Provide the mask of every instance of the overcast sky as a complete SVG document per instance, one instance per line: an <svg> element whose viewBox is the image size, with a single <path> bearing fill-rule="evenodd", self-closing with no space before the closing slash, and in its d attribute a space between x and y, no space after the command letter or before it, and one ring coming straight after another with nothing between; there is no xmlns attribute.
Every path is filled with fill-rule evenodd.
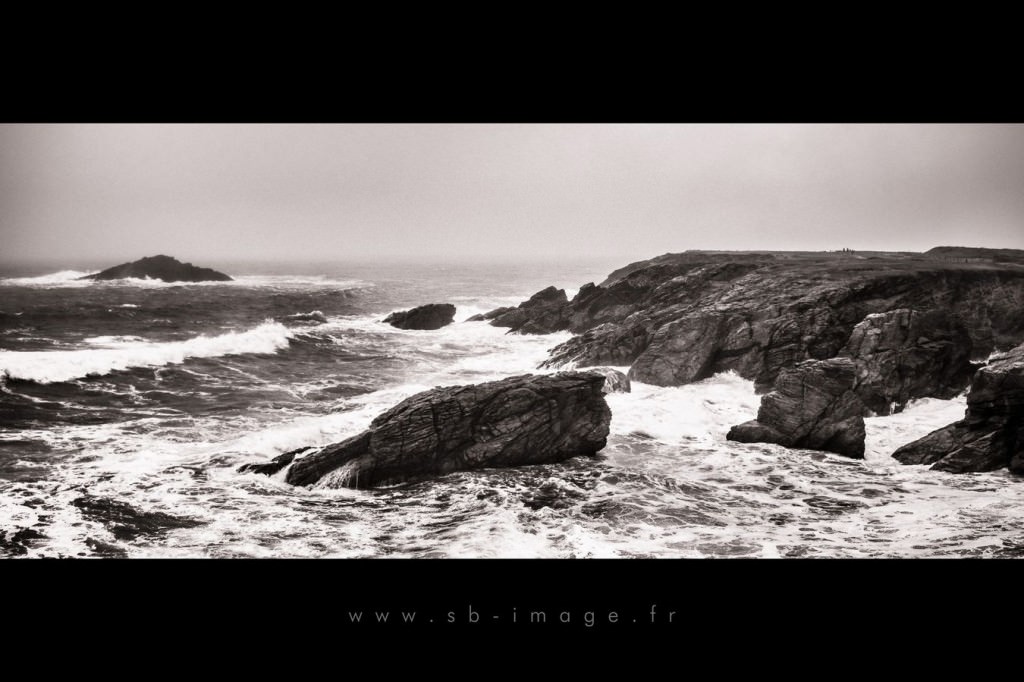
<svg viewBox="0 0 1024 682"><path fill-rule="evenodd" d="M1024 248L1024 125L28 125L0 125L0 259L106 259L119 262L162 252L185 260L426 258L430 259L620 257L626 261L685 249L834 249L925 250L937 244Z"/></svg>

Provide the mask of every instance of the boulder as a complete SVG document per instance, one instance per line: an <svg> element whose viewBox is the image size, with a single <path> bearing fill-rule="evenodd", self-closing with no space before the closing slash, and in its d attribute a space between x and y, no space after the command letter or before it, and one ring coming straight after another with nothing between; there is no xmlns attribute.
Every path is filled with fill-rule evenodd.
<svg viewBox="0 0 1024 682"><path fill-rule="evenodd" d="M100 272L79 278L83 280L112 280L128 278L149 279L161 280L167 282L193 282L220 281L232 281L232 277L209 268L203 268L195 266L190 263L182 263L174 258L163 255L151 256L136 261L109 268Z"/></svg>
<svg viewBox="0 0 1024 682"><path fill-rule="evenodd" d="M1024 475L1024 344L996 357L975 374L967 400L965 419L937 430L897 450L892 456L902 464L932 464L932 469L957 473L994 470L1007 467L1015 474Z"/></svg>
<svg viewBox="0 0 1024 682"><path fill-rule="evenodd" d="M780 374L773 391L763 397L756 420L732 427L726 436L728 440L743 442L767 442L795 448L803 448L828 451L854 458L864 458L864 404L853 390L856 377L856 365L850 358L835 358L823 361L807 361Z"/></svg>
<svg viewBox="0 0 1024 682"><path fill-rule="evenodd" d="M552 375L523 375L475 385L440 387L414 395L373 420L367 430L344 441L323 447L299 458L296 451L279 457L265 469L269 474L292 461L284 479L294 485L305 486L317 483L331 487L365 488L424 479L454 471L551 463L582 455L594 455L606 445L611 415L603 393L606 378L598 373L566 372Z"/></svg>
<svg viewBox="0 0 1024 682"><path fill-rule="evenodd" d="M428 304L406 311L394 312L386 317L383 322L388 323L397 328L411 330L435 330L447 325L453 321L456 310L455 306L451 304Z"/></svg>
<svg viewBox="0 0 1024 682"><path fill-rule="evenodd" d="M609 393L618 392L627 393L631 392L631 383L626 374L616 369L609 367L588 367L579 371L582 371L601 374L605 379L603 387L603 393Z"/></svg>

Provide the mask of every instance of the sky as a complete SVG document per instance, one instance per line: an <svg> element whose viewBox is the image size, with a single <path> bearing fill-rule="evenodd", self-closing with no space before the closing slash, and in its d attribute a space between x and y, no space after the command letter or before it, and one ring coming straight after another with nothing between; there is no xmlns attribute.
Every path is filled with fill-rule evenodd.
<svg viewBox="0 0 1024 682"><path fill-rule="evenodd" d="M622 262L690 249L743 250L924 250L942 244L1024 249L1024 125L486 124L448 125L0 124L0 260L130 260L163 252L192 262L240 260L481 260L622 258Z"/></svg>

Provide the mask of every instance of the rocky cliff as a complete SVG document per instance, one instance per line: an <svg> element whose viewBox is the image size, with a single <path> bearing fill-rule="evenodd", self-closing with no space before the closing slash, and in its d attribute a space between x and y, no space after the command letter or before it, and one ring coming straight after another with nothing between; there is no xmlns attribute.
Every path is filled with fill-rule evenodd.
<svg viewBox="0 0 1024 682"><path fill-rule="evenodd" d="M969 359L972 343L966 328L957 318L942 310L933 310L925 313L900 308L887 313L870 315L854 328L847 343L835 358L804 362L781 372L771 392L764 396L756 420L732 427L727 439L743 442L769 442L791 447L824 450L859 458L864 454L864 416L901 410L912 399L924 397L951 398L965 388L974 369Z"/></svg>
<svg viewBox="0 0 1024 682"><path fill-rule="evenodd" d="M892 254L866 257L847 254L731 254L686 252L629 265L600 284L585 284L571 301L561 302L549 292L539 301L499 315L491 322L521 333L544 333L566 329L578 335L553 349L544 367L611 365L630 365L630 379L658 385L679 385L703 379L729 369L755 382L759 391L769 391L782 370L809 359L825 360L836 356L848 342L855 326L870 315L904 308L922 313L942 309L962 324L970 340L970 359L984 359L995 349L1006 349L1024 340L1024 267L1014 263L978 262L948 262L920 255Z"/></svg>
<svg viewBox="0 0 1024 682"><path fill-rule="evenodd" d="M992 359L990 363L975 374L968 397L965 418L898 449L892 456L903 464L932 464L933 469L951 472L987 471L1007 467L1015 474L1024 475L1024 344Z"/></svg>

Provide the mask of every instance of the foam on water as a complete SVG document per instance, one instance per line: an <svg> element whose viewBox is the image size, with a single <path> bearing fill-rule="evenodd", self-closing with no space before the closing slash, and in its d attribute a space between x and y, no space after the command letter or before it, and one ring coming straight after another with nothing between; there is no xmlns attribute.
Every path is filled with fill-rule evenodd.
<svg viewBox="0 0 1024 682"><path fill-rule="evenodd" d="M123 337L97 337L91 342L109 347L86 350L50 351L0 351L0 376L43 383L60 382L135 367L153 367L184 362L187 358L206 358L249 353L272 353L287 347L291 332L280 323L268 321L248 331L232 332L217 336L200 336L184 341L162 343L128 340Z"/></svg>
<svg viewBox="0 0 1024 682"><path fill-rule="evenodd" d="M35 277L0 278L0 286L14 286L40 288L72 288L105 287L145 288L156 289L178 287L240 287L247 288L344 290L370 288L374 284L356 279L340 279L324 276L272 275L234 275L232 281L191 282L170 282L149 278L124 278L104 281L82 280L82 277L96 273L87 271L65 270Z"/></svg>
<svg viewBox="0 0 1024 682"><path fill-rule="evenodd" d="M7 278L0 278L0 286L22 286L45 287L67 285L89 285L88 281L79 281L81 277L94 273L87 271L65 270L35 277Z"/></svg>

